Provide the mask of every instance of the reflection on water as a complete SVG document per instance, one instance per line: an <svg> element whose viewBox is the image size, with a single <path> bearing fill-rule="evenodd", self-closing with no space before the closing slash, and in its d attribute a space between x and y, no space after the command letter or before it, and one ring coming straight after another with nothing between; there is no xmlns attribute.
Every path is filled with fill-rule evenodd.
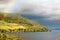
<svg viewBox="0 0 60 40"><path fill-rule="evenodd" d="M24 37L23 38L23 40L55 40L60 37L60 32L58 31L54 31L56 32L28 32L18 33L20 32L16 33L11 33L15 35L16 35Z"/></svg>

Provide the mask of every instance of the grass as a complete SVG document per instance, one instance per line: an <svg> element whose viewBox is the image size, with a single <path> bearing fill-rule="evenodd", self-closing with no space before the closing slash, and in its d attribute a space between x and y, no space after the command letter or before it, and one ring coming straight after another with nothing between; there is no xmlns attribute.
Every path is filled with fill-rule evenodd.
<svg viewBox="0 0 60 40"><path fill-rule="evenodd" d="M59 40L60 40L60 36L59 38L56 39Z"/></svg>
<svg viewBox="0 0 60 40"><path fill-rule="evenodd" d="M0 40L23 40L19 37L14 35L8 34L0 33Z"/></svg>
<svg viewBox="0 0 60 40"><path fill-rule="evenodd" d="M49 32L50 30L44 26L40 24L38 24L38 23L25 18L19 15L15 14L8 14L8 15L4 17L1 19L0 20L0 32L6 30L4 31L13 32Z"/></svg>

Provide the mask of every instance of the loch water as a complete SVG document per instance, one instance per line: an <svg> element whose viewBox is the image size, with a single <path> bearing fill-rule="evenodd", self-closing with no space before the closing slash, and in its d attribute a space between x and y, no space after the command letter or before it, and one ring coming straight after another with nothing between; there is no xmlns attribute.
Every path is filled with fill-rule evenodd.
<svg viewBox="0 0 60 40"><path fill-rule="evenodd" d="M60 31L54 31L50 32L22 32L12 33L10 34L21 36L23 40L57 40L57 38L60 38Z"/></svg>

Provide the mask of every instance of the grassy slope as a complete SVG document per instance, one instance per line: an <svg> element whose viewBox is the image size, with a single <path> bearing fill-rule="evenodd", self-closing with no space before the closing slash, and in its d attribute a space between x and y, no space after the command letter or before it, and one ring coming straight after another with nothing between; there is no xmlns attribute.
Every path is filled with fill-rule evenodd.
<svg viewBox="0 0 60 40"><path fill-rule="evenodd" d="M0 40L23 40L19 37L14 35L8 34L0 33Z"/></svg>
<svg viewBox="0 0 60 40"><path fill-rule="evenodd" d="M24 18L23 17L15 14L8 14L5 18L2 18L2 20L0 20L0 29L4 29L4 30L7 30L10 29L10 32L12 30L16 31L16 30L21 29L19 31L22 31L23 30L25 33L27 30L29 32L32 31L32 32L47 32L51 30L49 30L45 27L35 22L32 21ZM23 29L24 29L24 30Z"/></svg>

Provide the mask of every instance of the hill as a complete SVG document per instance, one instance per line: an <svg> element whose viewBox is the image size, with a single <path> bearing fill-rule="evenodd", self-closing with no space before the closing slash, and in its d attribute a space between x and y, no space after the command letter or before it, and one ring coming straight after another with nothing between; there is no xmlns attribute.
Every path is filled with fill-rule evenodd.
<svg viewBox="0 0 60 40"><path fill-rule="evenodd" d="M38 23L31 20L29 20L25 18L20 15L14 14L7 14L7 16L1 18L0 21L0 32L47 32L51 31L47 28L39 24Z"/></svg>

